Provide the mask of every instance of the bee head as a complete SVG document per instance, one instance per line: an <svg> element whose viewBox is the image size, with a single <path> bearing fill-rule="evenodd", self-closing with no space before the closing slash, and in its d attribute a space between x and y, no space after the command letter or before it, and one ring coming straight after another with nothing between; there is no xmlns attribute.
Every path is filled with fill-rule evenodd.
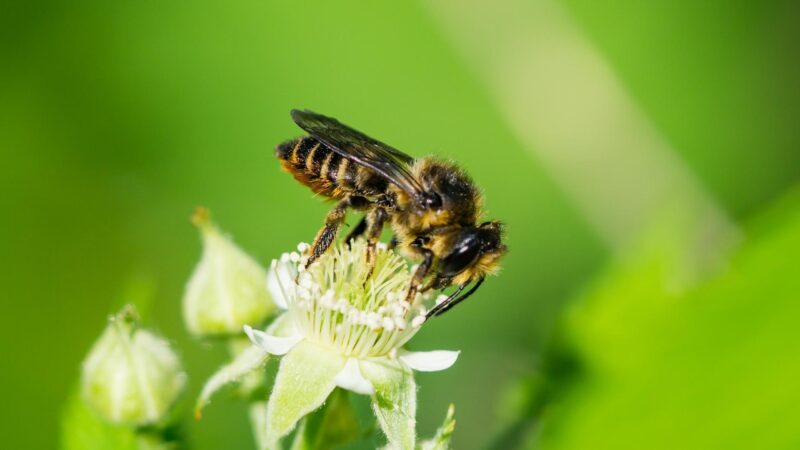
<svg viewBox="0 0 800 450"><path fill-rule="evenodd" d="M452 251L441 259L438 269L438 275L443 278L453 278L470 268L482 274L496 271L496 261L506 252L506 247L502 242L502 223L493 221L484 223L476 227L472 227L460 230L453 241Z"/></svg>

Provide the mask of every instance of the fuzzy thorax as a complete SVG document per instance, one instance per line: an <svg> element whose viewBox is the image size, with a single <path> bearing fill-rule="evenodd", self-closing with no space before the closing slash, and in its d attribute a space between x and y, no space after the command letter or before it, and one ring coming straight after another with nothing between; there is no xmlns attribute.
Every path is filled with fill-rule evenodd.
<svg viewBox="0 0 800 450"><path fill-rule="evenodd" d="M390 355L413 337L425 320L426 310L419 295L409 304L405 299L412 275L406 262L399 256L379 244L373 268L366 263L366 243L359 239L349 246L341 243L305 269L306 257L300 255L307 249L307 244L301 244L296 252L283 254L280 261L273 261L276 283L283 294L287 308L300 332L307 338L325 346L334 348L341 354L360 358Z"/></svg>

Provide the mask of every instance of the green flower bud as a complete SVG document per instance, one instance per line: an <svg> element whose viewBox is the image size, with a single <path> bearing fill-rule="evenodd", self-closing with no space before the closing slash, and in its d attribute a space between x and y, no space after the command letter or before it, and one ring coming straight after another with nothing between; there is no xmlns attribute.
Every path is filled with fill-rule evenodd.
<svg viewBox="0 0 800 450"><path fill-rule="evenodd" d="M211 221L207 210L199 207L193 218L193 222L200 230L203 242L203 254L188 283L183 300L183 312L186 325L193 334L203 336L236 335L240 334L244 325L262 323L274 312L275 306L270 297L266 287L266 271L253 259L235 245L230 239L223 235Z"/></svg>
<svg viewBox="0 0 800 450"><path fill-rule="evenodd" d="M84 401L104 418L114 423L141 426L155 423L163 419L185 385L186 377L177 356L166 340L149 331L139 328L134 309L130 305L109 320L109 324L84 361L82 372L81 391Z"/></svg>

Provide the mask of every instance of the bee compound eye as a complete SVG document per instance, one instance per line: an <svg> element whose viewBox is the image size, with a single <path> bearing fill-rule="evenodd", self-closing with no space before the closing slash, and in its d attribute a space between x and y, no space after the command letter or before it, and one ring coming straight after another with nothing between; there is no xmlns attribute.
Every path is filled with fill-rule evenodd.
<svg viewBox="0 0 800 450"><path fill-rule="evenodd" d="M442 276L451 277L460 273L475 261L478 257L480 253L480 246L478 241L473 240L465 245L460 246L442 260L439 268L439 272Z"/></svg>

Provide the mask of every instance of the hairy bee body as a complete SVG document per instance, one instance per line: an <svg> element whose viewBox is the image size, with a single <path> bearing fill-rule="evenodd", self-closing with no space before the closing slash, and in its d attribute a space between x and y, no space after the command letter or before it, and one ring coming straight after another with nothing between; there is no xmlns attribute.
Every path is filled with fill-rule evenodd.
<svg viewBox="0 0 800 450"><path fill-rule="evenodd" d="M334 119L310 112L294 110L291 116L309 135L280 144L275 150L284 170L315 193L338 202L325 219L325 225L318 233L311 247L308 264L323 254L334 240L348 209L367 211L365 218L349 232L347 240L365 234L368 242L367 260L374 258L374 249L384 225L388 222L394 233L394 242L407 257L420 261L409 289L409 301L418 290L443 289L452 285L458 285L457 291L428 314L440 314L470 295L480 286L486 276L495 273L506 248L502 241L502 225L495 221L477 224L482 214L482 197L480 191L465 172L454 163L431 157L415 159L344 125ZM476 283L468 292L460 296L462 290L472 282ZM423 282L430 273L434 274L424 287Z"/></svg>
<svg viewBox="0 0 800 450"><path fill-rule="evenodd" d="M431 248L436 256L441 256L448 250L446 234L450 229L439 229L444 226L474 226L478 218L478 211L483 198L464 172L454 164L428 157L417 160L410 171L428 189L435 189L446 194L443 199L445 205L439 210L431 210L419 207L411 197L370 168L356 164L341 156L312 137L307 136L278 145L276 155L281 162L283 169L314 192L332 200L342 200L350 196L364 197L373 204L379 205L389 213L388 219L400 245L408 257L415 258L417 251L406 248L421 236L427 241L436 241L422 245Z"/></svg>

